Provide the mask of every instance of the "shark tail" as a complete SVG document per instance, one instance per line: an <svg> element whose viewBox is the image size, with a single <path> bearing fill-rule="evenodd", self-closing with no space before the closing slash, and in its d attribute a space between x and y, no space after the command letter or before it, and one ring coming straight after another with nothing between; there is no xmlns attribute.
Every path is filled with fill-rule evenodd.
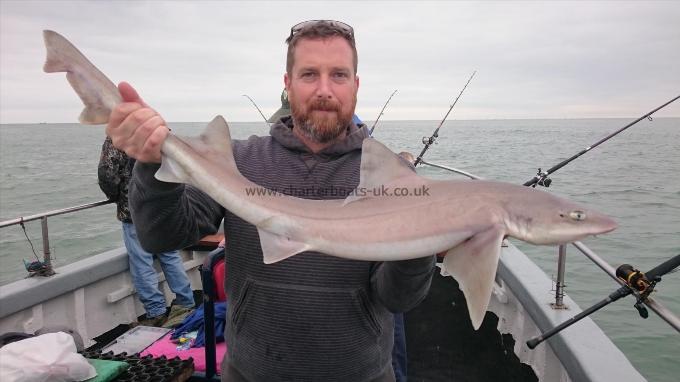
<svg viewBox="0 0 680 382"><path fill-rule="evenodd" d="M46 48L46 60L43 67L44 72L48 73L63 72L68 72L70 69L70 65L63 59L63 55L59 50L67 44L70 45L69 50L74 49L78 50L59 34L50 30L43 30L43 36Z"/></svg>
<svg viewBox="0 0 680 382"><path fill-rule="evenodd" d="M46 60L42 69L47 73L66 72L67 80L81 99L85 107L78 120L84 124L107 124L112 109L123 100L116 86L87 59L80 51L61 35L51 30L44 30L43 34L46 50Z"/></svg>
<svg viewBox="0 0 680 382"><path fill-rule="evenodd" d="M59 53L55 43L58 39L59 34L55 32L45 30L47 31L43 31L43 37L45 40L45 46L47 49L47 56L45 60L45 64L43 66L43 71L46 73L50 73L69 72L69 65L64 61Z"/></svg>

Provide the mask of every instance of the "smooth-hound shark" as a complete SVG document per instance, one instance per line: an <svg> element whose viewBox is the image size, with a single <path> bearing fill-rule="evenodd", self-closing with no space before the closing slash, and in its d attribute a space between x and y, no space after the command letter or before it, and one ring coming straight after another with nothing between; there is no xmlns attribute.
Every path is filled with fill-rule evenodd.
<svg viewBox="0 0 680 382"><path fill-rule="evenodd" d="M221 116L216 116L199 137L185 138L169 135L162 146L162 165L155 177L162 181L190 184L203 191L231 212L258 228L264 263L273 263L305 251L315 251L344 258L372 261L388 261L410 259L446 252L441 268L456 279L465 295L471 320L475 330L480 327L489 303L503 238L509 236L534 244L551 245L567 243L614 230L617 224L609 217L546 192L507 183L478 180L430 180L417 175L404 161L375 139L365 139L362 148L360 183L357 191L343 200L306 200L263 189L242 176L235 165L228 125ZM107 124L111 110L122 100L117 87L68 41L56 32L44 31L47 56L44 72L66 72L68 80L85 105L79 121L85 124ZM421 190L420 194L397 195L397 190Z"/></svg>

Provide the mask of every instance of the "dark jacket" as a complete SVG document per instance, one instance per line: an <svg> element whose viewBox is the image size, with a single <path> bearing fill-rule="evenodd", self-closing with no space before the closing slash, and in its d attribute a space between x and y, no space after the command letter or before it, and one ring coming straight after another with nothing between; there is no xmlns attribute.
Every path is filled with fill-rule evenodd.
<svg viewBox="0 0 680 382"><path fill-rule="evenodd" d="M112 143L111 138L107 137L102 146L102 150L98 167L98 182L101 189L108 199L115 201L117 205L117 218L122 222L132 223L128 203L128 185L132 176L132 171L134 166L135 160L129 157L123 152L115 148Z"/></svg>
<svg viewBox="0 0 680 382"><path fill-rule="evenodd" d="M158 166L139 163L135 168L130 201L141 242L149 251L159 251L191 244L204 235L215 232L223 216L229 272L225 285L229 301L226 334L229 355L224 360L250 381L369 381L391 373L391 353L393 345L393 312L405 311L419 303L428 291L434 267L434 257L396 262L369 262L344 259L312 252L305 252L274 264L264 265L257 229L229 212L203 193L190 186L162 183L152 177ZM237 167L246 178L266 188L293 193L303 190L352 190L359 182L362 141L368 136L366 127L352 125L346 139L316 154L311 153L293 134L291 117L285 117L271 127L271 135L233 142ZM305 193L307 199L331 199L343 196L320 193Z"/></svg>

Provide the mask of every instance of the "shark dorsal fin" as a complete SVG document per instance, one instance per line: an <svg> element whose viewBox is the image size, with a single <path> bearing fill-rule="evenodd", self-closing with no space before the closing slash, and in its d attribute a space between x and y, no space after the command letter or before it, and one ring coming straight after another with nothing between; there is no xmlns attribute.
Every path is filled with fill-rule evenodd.
<svg viewBox="0 0 680 382"><path fill-rule="evenodd" d="M232 146L232 141L229 127L223 116L217 115L206 127L204 131L199 138L204 143L221 154L230 170L236 170Z"/></svg>
<svg viewBox="0 0 680 382"><path fill-rule="evenodd" d="M203 133L198 137L175 137L189 147L202 157L207 158L216 163L222 168L231 173L239 173L235 164L229 127L225 119L219 114L207 125ZM156 174L157 179L165 182L180 183L190 183L191 176L177 163L170 158L164 156L159 170Z"/></svg>
<svg viewBox="0 0 680 382"><path fill-rule="evenodd" d="M345 199L346 204L375 195L373 190L380 190L381 186L389 184L398 179L413 176L417 176L412 166L410 166L406 160L397 155L383 144L372 138L368 138L363 141L362 148L362 154L360 172L360 182L354 193Z"/></svg>
<svg viewBox="0 0 680 382"><path fill-rule="evenodd" d="M228 124L222 115L216 115L211 122L209 122L204 131L201 135L205 137L211 141L217 141L223 144L229 144L229 150L231 150L231 139L230 130Z"/></svg>

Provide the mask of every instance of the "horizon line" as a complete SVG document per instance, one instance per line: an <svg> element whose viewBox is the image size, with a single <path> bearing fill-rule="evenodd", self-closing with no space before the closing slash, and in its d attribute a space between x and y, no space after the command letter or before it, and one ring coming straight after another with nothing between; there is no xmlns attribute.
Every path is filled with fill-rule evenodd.
<svg viewBox="0 0 680 382"><path fill-rule="evenodd" d="M521 118L517 117L509 118L488 118L466 119L450 119L445 122L462 121L482 121L517 120L579 120L602 119L634 119L641 118L638 116L636 117L553 117L531 118ZM60 122L38 121L32 122L2 122L0 125L22 125L45 124L81 124L77 121L71 122ZM381 119L380 122L411 122L415 121L432 122L442 122L438 119ZM167 121L168 124L179 123L207 123L211 120L199 121ZM263 123L263 120L243 120L241 121L228 121L231 123ZM667 119L680 118L680 115L676 116L664 116L654 117L651 119ZM366 119L361 122L373 122L376 120ZM105 126L103 125L87 125L83 124L83 126Z"/></svg>

